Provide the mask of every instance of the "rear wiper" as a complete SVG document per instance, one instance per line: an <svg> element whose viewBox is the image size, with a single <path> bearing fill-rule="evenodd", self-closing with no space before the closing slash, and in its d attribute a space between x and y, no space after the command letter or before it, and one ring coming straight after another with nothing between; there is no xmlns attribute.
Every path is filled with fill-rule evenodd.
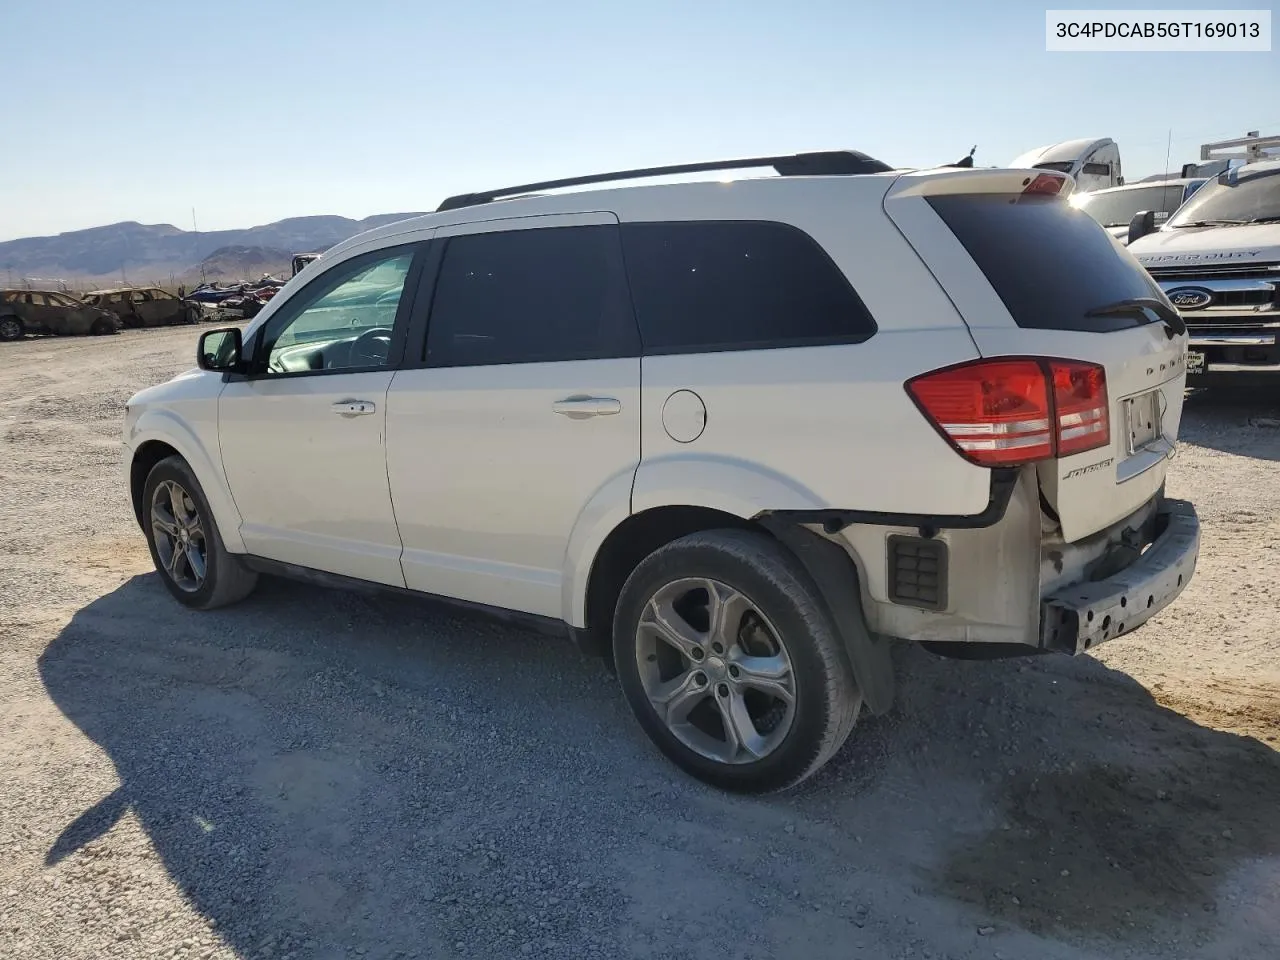
<svg viewBox="0 0 1280 960"><path fill-rule="evenodd" d="M1156 314L1164 325L1167 337L1171 339L1176 335L1181 335L1187 332L1185 323L1178 312L1157 298L1137 297L1120 300L1113 303L1093 308L1086 312L1085 316L1090 318L1107 316L1136 315L1148 309Z"/></svg>
<svg viewBox="0 0 1280 960"><path fill-rule="evenodd" d="M1223 225L1243 225L1253 221L1248 221L1240 219L1207 219L1187 222L1177 224L1175 228L1192 227L1216 226Z"/></svg>

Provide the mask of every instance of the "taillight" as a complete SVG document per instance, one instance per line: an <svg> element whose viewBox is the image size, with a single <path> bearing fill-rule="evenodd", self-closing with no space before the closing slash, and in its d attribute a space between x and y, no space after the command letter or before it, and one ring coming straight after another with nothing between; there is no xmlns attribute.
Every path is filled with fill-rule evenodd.
<svg viewBox="0 0 1280 960"><path fill-rule="evenodd" d="M1066 181L1064 177L1042 172L1029 182L1023 189L1022 194L1059 195Z"/></svg>
<svg viewBox="0 0 1280 960"><path fill-rule="evenodd" d="M1050 361L1057 427L1057 456L1064 457L1106 445L1110 442L1108 398L1106 386L1105 369L1095 364L1070 361Z"/></svg>
<svg viewBox="0 0 1280 960"><path fill-rule="evenodd" d="M1109 417L1104 368L1093 363L1038 358L980 360L915 377L905 386L923 413L956 450L972 462L985 466L1012 466L1081 452L1109 444Z"/></svg>

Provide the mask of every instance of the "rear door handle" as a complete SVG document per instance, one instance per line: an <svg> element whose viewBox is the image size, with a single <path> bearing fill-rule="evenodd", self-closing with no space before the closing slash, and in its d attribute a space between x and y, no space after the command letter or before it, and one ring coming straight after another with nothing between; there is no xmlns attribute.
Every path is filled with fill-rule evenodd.
<svg viewBox="0 0 1280 960"><path fill-rule="evenodd" d="M555 413L574 419L584 419L597 416L617 415L621 410L621 402L614 398L583 396L573 396L553 403L552 408Z"/></svg>
<svg viewBox="0 0 1280 960"><path fill-rule="evenodd" d="M376 404L370 401L360 400L342 400L331 404L331 412L347 418L372 414L376 412Z"/></svg>

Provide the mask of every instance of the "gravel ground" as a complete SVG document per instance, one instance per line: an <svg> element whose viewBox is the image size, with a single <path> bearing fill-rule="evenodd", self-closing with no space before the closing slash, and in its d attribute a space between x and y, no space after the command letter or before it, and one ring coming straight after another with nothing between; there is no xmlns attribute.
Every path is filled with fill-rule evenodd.
<svg viewBox="0 0 1280 960"><path fill-rule="evenodd" d="M1197 504L1205 529L1199 574L1181 600L1144 629L1080 659L964 664L903 650L899 704L889 718L864 718L844 752L801 791L761 800L724 796L682 777L646 743L607 674L560 642L394 600L377 600L269 580L241 607L195 615L174 604L157 580L127 505L119 467L121 403L134 391L189 366L196 331L180 328L98 339L30 341L0 348L0 879L0 956L52 960L111 957L256 958L862 958L1268 958L1280 956L1280 576L1280 434L1276 399L1192 398L1168 487Z"/></svg>

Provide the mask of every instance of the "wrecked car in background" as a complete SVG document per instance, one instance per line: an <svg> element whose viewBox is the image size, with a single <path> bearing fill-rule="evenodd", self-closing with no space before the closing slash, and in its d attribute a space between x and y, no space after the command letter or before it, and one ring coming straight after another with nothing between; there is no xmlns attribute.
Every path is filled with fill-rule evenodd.
<svg viewBox="0 0 1280 960"><path fill-rule="evenodd" d="M93 291L83 296L84 303L107 310L118 316L125 327L150 327L182 323L193 324L199 321L200 313L197 307L158 287L136 287Z"/></svg>
<svg viewBox="0 0 1280 960"><path fill-rule="evenodd" d="M0 290L0 341L15 341L27 334L45 333L56 335L102 335L118 333L120 327L120 319L108 311L78 301L70 295L57 291L15 290Z"/></svg>
<svg viewBox="0 0 1280 960"><path fill-rule="evenodd" d="M245 285L240 283L224 286L215 282L201 284L189 292L185 297L189 301L198 303L215 304L234 296L238 296L245 290Z"/></svg>

